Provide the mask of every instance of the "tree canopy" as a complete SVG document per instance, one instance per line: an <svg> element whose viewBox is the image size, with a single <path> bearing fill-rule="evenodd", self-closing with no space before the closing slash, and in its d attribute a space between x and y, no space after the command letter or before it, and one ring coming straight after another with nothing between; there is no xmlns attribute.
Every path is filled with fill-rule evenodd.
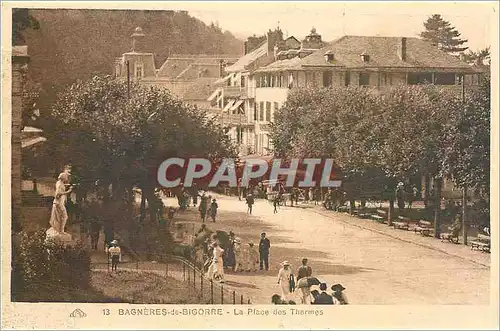
<svg viewBox="0 0 500 331"><path fill-rule="evenodd" d="M419 34L421 38L430 42L442 50L448 53L456 53L465 51L468 47L462 46L468 41L465 39L460 39L461 34L458 31L450 22L445 20L440 14L434 14L423 23L425 30Z"/></svg>
<svg viewBox="0 0 500 331"><path fill-rule="evenodd" d="M114 187L129 188L135 185L152 191L156 184L156 170L162 161L170 157L187 157L194 156L217 160L223 157L234 155L234 148L214 119L209 118L204 111L184 104L170 94L167 90L155 87L145 87L135 84L131 86L130 100L127 99L127 82L96 76L85 82L80 81L72 85L59 95L52 113L57 125L45 129L52 145L53 159L61 164L69 162L78 169L81 177L87 180L87 185L91 185L97 180L106 185L113 184Z"/></svg>
<svg viewBox="0 0 500 331"><path fill-rule="evenodd" d="M465 109L459 94L432 86L396 86L379 91L362 88L342 87L318 90L302 89L293 91L284 105L275 115L275 122L271 127L271 135L276 154L282 157L332 157L341 169L345 179L357 181L359 186L368 181L375 182L380 186L393 186L399 181L405 181L420 173L438 177L447 176L460 186L466 183L471 187L480 186L483 190L489 187L488 171L489 167L489 82L485 81L481 89L468 91Z"/></svg>

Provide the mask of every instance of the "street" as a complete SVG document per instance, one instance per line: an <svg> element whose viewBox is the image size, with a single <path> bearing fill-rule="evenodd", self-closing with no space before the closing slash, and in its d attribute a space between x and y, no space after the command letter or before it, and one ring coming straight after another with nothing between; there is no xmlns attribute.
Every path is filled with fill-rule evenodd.
<svg viewBox="0 0 500 331"><path fill-rule="evenodd" d="M252 216L246 215L246 204L234 197L218 196L219 211L217 223L206 224L213 230L233 231L245 246L251 239L257 246L260 232L266 232L271 242L270 270L254 273L240 273L226 272L226 285L247 293L254 303L269 303L272 295L280 292L277 283L277 273L283 259L290 261L295 274L302 257L308 257L313 274L330 286L339 282L346 288L345 292L351 304L379 305L404 304L412 305L427 304L489 304L489 254L470 252L470 248L441 242L432 238L422 238L416 234L404 231L388 229L387 225L375 225L386 231L397 232L416 240L417 244L357 226L358 222L368 222L343 213L327 212L312 208L282 207L274 215L272 205L265 200L257 200ZM417 240L427 240L438 248L434 249L420 245ZM460 257L461 252L474 258L480 262ZM168 204L173 205L174 199L168 199Z"/></svg>

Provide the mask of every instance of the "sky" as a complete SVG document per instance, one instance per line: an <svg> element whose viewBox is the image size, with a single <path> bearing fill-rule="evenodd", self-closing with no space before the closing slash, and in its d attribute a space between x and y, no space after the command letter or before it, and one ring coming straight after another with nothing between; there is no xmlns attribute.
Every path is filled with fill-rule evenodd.
<svg viewBox="0 0 500 331"><path fill-rule="evenodd" d="M221 29L228 30L238 37L244 39L252 34L261 35L268 30L279 26L289 36L295 36L300 40L306 36L314 25L325 41L331 41L344 35L400 36L415 37L423 30L423 22L432 14L440 14L462 33L461 37L469 41L467 45L473 50L480 49L492 44L497 36L496 26L493 22L498 18L498 6L490 2L422 2L418 3L412 2L291 2L256 2L194 2L170 3L161 7L187 10L191 15L198 18L207 23L218 22Z"/></svg>

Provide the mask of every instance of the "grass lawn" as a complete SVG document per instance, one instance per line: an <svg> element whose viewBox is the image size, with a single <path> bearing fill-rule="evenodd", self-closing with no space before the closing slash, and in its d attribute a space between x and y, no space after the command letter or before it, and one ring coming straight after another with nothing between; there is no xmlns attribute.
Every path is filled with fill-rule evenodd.
<svg viewBox="0 0 500 331"><path fill-rule="evenodd" d="M92 275L92 284L94 288L109 297L119 297L124 302L142 304L200 304L207 303L199 297L199 291L195 291L192 286L172 278L158 275L153 273L121 271L111 273L106 271L95 271Z"/></svg>
<svg viewBox="0 0 500 331"><path fill-rule="evenodd" d="M119 271L116 273L110 273L103 271L94 271L92 274L92 288L88 289L70 289L44 284L34 287L25 289L21 292L18 292L13 300L19 302L84 302L107 303L164 304L196 304L209 303L199 298L199 293L187 284L172 278L168 278L152 273L142 273L123 271Z"/></svg>

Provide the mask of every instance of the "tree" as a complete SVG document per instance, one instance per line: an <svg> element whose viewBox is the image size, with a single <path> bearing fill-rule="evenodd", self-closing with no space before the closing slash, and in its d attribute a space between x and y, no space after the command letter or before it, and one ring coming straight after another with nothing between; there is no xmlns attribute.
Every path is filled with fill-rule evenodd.
<svg viewBox="0 0 500 331"><path fill-rule="evenodd" d="M78 170L83 181L82 185L85 190L91 190L97 180L107 195L107 188L111 183L114 197L120 199L135 186L141 189L144 197L151 202L155 200L154 191L156 185L156 170L162 161L171 157L200 157L216 160L234 155L233 146L217 124L215 119L210 119L204 111L184 104L164 89L156 87L145 87L132 83L130 101L127 97L127 84L123 81L96 76L88 81L75 83L59 95L52 113L57 125L47 128L47 135L54 151L53 157L60 165L70 162ZM150 221L155 222L156 212L150 208Z"/></svg>
<svg viewBox="0 0 500 331"><path fill-rule="evenodd" d="M24 30L31 28L31 29L38 30L40 26L39 22L30 14L28 8L12 8L12 45L21 45L25 43L25 39L23 35Z"/></svg>
<svg viewBox="0 0 500 331"><path fill-rule="evenodd" d="M433 14L423 23L426 30L420 33L420 37L436 46L440 49L448 53L456 53L465 51L468 48L463 46L468 40L458 38L462 36L451 23L447 21L439 14Z"/></svg>
<svg viewBox="0 0 500 331"><path fill-rule="evenodd" d="M478 61L482 64L484 60L490 60L490 55L491 57L490 51L490 47L488 46L487 48L481 49L476 52L472 51L473 50L468 50L468 52L464 53L464 61L471 64L477 63L475 62Z"/></svg>

